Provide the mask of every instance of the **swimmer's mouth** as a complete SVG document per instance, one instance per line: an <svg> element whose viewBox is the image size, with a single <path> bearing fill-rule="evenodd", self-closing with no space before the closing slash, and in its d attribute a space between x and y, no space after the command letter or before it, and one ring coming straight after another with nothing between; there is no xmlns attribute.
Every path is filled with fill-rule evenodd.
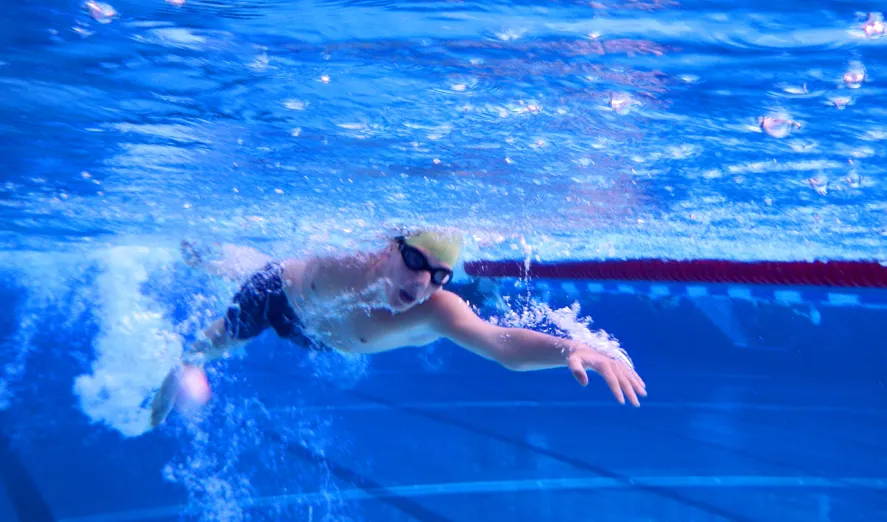
<svg viewBox="0 0 887 522"><path fill-rule="evenodd" d="M409 293L404 290L400 290L399 295L400 299L406 304L412 304L415 300L415 296Z"/></svg>

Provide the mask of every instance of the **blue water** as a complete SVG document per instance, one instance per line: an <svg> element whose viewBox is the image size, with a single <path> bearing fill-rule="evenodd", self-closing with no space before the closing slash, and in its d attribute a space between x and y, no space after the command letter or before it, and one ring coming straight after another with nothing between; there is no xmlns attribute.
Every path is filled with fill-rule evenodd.
<svg viewBox="0 0 887 522"><path fill-rule="evenodd" d="M887 262L887 45L880 2L695 2L645 1L555 2L375 1L113 1L114 17L78 1L6 1L0 21L0 419L0 519L5 520L621 520L877 520L887 518L886 291L874 289L491 279L458 275L454 290L477 306L482 317L511 322L546 302L556 308L578 303L578 316L619 339L648 383L650 395L639 410L616 405L600 381L579 389L566 370L512 373L444 342L368 357L308 353L266 334L249 345L246 356L216 363L208 369L214 397L201 411L176 413L161 429L144 435L145 398L182 345L223 309L236 286L188 269L176 250L180 240L248 244L276 256L370 248L400 224L445 224L467 231L466 259L555 260L649 258L763 260L860 259Z"/></svg>

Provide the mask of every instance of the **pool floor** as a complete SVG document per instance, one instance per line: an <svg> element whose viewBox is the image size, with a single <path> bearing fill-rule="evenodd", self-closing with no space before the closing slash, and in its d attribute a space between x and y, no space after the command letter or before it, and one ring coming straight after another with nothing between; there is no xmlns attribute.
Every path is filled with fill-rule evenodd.
<svg viewBox="0 0 887 522"><path fill-rule="evenodd" d="M618 406L599 381L583 391L563 372L487 375L432 374L410 379L409 374L376 373L349 390L324 383L326 400L307 405L292 384L305 378L276 367L241 363L250 376L240 383L242 393L263 396L259 425L251 424L249 412L239 412L243 429L227 434L241 448L235 459L242 475L250 475L251 489L247 499L230 495L213 505L188 504L180 486L163 481L159 472L170 451L151 437L169 438L169 432L133 440L101 441L95 437L58 439L27 465L55 516L65 521L134 520L179 520L182 513L210 519L220 503L250 519L427 520L553 520L557 519L718 521L723 520L874 520L887 518L887 418L883 391L870 384L807 382L789 375L755 376L654 370L646 373L650 396L639 409ZM331 434L321 447L293 428L307 419L323 419ZM50 467L54 461L78 472L76 494L69 483L72 475ZM270 455L275 472L249 473L262 467ZM139 459L127 465L126 452L139 451ZM57 472L68 477L68 485L51 478ZM292 390L266 396L262 390ZM259 439L249 441L241 434L250 433ZM205 423L217 422L212 413Z"/></svg>

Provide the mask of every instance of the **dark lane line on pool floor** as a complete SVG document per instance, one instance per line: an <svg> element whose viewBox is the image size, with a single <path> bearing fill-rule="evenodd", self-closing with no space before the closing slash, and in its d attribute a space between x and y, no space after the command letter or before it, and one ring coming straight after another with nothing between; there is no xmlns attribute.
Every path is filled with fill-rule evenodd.
<svg viewBox="0 0 887 522"><path fill-rule="evenodd" d="M383 485L314 451L301 443L288 441L276 430L270 429L265 433L275 442L279 444L288 452L310 463L325 465L337 478L352 484L367 494L367 496L388 504L405 514L418 520L434 522L447 522L451 520L424 507L418 503L389 490Z"/></svg>
<svg viewBox="0 0 887 522"><path fill-rule="evenodd" d="M702 446L728 453L775 468L780 468L791 471L796 476L808 477L811 481L822 480L828 481L834 487L852 488L870 493L873 505L887 505L887 498L877 491L884 488L877 480L869 483L864 480L860 482L859 477L846 477L836 476L826 471L808 466L805 466L803 461L790 461L763 455L747 450L747 449L713 441L709 438L698 437L665 428L660 424L652 423L642 419L638 421L643 425L645 431L669 437L688 441L696 446ZM772 440L781 440L774 436ZM695 429L701 429L698 425Z"/></svg>
<svg viewBox="0 0 887 522"><path fill-rule="evenodd" d="M49 506L43 497L38 486L17 454L4 430L0 430L0 476L11 504L19 521L24 522L53 522L55 519ZM7 425L0 416L0 426Z"/></svg>
<svg viewBox="0 0 887 522"><path fill-rule="evenodd" d="M384 405L392 409L403 411L413 415L427 418L445 424L457 427L467 431L512 445L527 451L543 455L573 466L619 482L627 486L678 502L726 519L742 522L751 522L752 520L727 511L717 506L711 505L683 495L666 487L638 483L630 477L593 465L582 460L511 437L459 420L437 412L432 412L413 407L400 405L364 392L343 389L343 391L361 399Z"/></svg>

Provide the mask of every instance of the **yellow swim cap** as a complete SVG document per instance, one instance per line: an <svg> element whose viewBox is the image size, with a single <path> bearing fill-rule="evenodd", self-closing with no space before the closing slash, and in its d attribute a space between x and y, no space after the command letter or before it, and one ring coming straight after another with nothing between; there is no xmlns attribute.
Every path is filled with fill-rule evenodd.
<svg viewBox="0 0 887 522"><path fill-rule="evenodd" d="M420 247L426 250L435 256L443 262L453 267L456 265L462 248L463 240L461 234L455 231L444 231L427 230L411 234L405 235L405 243L416 247Z"/></svg>

